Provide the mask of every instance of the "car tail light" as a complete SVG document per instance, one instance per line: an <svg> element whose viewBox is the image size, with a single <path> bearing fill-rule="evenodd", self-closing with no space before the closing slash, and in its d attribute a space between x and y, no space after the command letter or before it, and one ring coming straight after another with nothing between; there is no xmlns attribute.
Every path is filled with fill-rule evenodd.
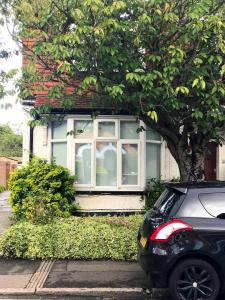
<svg viewBox="0 0 225 300"><path fill-rule="evenodd" d="M191 225L183 221L176 219L175 219L162 224L155 230L149 238L149 240L159 242L168 242L173 235L179 232L193 229Z"/></svg>

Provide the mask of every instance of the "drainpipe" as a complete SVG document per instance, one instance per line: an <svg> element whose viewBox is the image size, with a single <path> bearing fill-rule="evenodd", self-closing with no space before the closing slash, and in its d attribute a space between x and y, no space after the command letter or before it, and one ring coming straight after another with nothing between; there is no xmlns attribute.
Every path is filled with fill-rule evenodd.
<svg viewBox="0 0 225 300"><path fill-rule="evenodd" d="M30 127L29 142L29 160L30 162L33 157L33 141L34 129L31 125Z"/></svg>

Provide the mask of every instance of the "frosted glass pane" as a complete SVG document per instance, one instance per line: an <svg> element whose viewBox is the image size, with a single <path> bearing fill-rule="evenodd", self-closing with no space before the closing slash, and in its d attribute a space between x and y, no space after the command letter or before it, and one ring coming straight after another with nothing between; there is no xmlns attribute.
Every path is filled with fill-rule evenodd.
<svg viewBox="0 0 225 300"><path fill-rule="evenodd" d="M105 121L103 122L99 122L98 125L98 136L101 137L114 137L115 135L115 122Z"/></svg>
<svg viewBox="0 0 225 300"><path fill-rule="evenodd" d="M67 167L67 143L52 143L52 157L55 158L56 162L56 164L61 165L65 167Z"/></svg>
<svg viewBox="0 0 225 300"><path fill-rule="evenodd" d="M78 138L91 138L93 135L93 121L85 120L77 120L74 125L75 129L75 137Z"/></svg>
<svg viewBox="0 0 225 300"><path fill-rule="evenodd" d="M117 182L117 148L116 143L108 142L97 142L96 147L96 185L99 186L116 186Z"/></svg>
<svg viewBox="0 0 225 300"><path fill-rule="evenodd" d="M67 137L67 121L62 121L64 122L53 122L52 125L52 139L66 139Z"/></svg>
<svg viewBox="0 0 225 300"><path fill-rule="evenodd" d="M80 144L76 144L75 161L75 169L76 181L74 182L81 184L91 184L91 149L92 145L90 143L82 144L78 143Z"/></svg>
<svg viewBox="0 0 225 300"><path fill-rule="evenodd" d="M127 185L137 185L138 183L138 145L136 144L123 144L122 147L122 184Z"/></svg>
<svg viewBox="0 0 225 300"><path fill-rule="evenodd" d="M139 123L138 123L134 121L121 121L120 124L120 138L123 139L139 139L139 133L138 135L137 130L139 127Z"/></svg>
<svg viewBox="0 0 225 300"><path fill-rule="evenodd" d="M160 176L160 155L161 145L157 144L146 143L146 177L147 179L154 178L159 178Z"/></svg>
<svg viewBox="0 0 225 300"><path fill-rule="evenodd" d="M159 133L154 130L150 128L146 128L146 139L149 140L154 140L161 141L161 137Z"/></svg>

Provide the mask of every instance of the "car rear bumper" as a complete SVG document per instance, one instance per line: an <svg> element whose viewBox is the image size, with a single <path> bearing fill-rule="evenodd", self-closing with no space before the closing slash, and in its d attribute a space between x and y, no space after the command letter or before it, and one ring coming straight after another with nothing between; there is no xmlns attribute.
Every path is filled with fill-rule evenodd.
<svg viewBox="0 0 225 300"><path fill-rule="evenodd" d="M145 272L147 276L149 288L166 288L168 284L168 275L169 271L167 265L168 267L168 258L164 249L157 249L157 247L158 246L154 247L149 246L147 249L143 249L141 245L138 242L138 261L140 265Z"/></svg>

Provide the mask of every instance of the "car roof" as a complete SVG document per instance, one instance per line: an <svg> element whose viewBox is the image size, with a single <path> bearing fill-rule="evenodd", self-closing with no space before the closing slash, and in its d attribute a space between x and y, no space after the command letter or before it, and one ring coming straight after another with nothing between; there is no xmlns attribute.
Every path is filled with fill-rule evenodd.
<svg viewBox="0 0 225 300"><path fill-rule="evenodd" d="M184 194L186 194L189 189L194 189L213 188L225 188L225 181L200 181L198 182L190 182L172 183L173 182L166 183L166 187L169 188L176 190Z"/></svg>

